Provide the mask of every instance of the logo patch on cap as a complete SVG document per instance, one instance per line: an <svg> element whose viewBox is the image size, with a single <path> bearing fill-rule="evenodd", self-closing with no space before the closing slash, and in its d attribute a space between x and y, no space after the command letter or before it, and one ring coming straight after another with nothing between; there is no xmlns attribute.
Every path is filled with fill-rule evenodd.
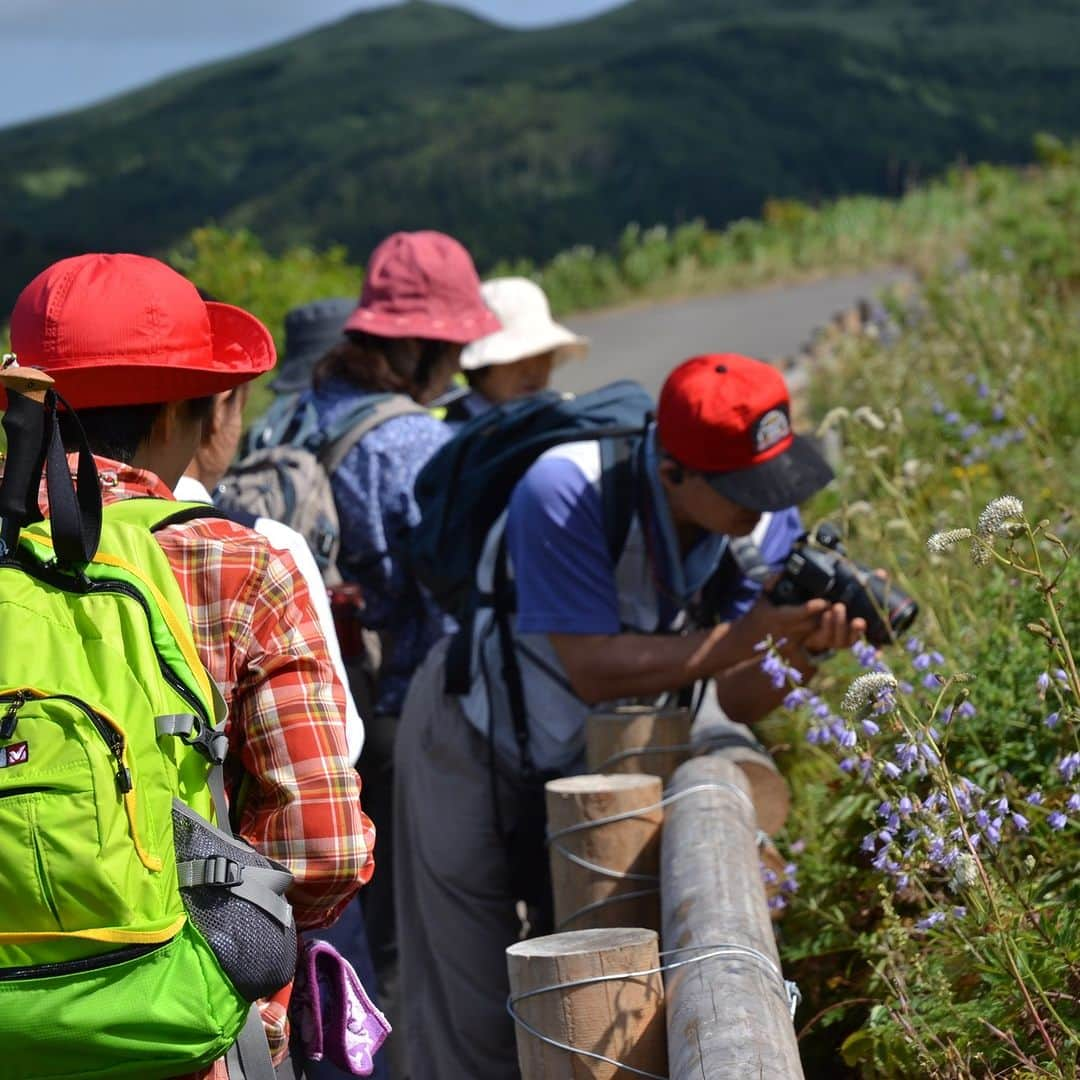
<svg viewBox="0 0 1080 1080"><path fill-rule="evenodd" d="M787 408L783 406L778 406L765 413L755 424L752 430L755 454L760 454L774 447L791 435L792 431Z"/></svg>

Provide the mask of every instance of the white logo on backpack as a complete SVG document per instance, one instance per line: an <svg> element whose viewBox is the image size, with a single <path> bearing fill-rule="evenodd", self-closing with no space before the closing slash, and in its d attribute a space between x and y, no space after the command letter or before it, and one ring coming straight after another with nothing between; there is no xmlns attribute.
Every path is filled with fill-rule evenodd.
<svg viewBox="0 0 1080 1080"><path fill-rule="evenodd" d="M18 743L10 744L9 746L0 748L0 768L5 768L27 763L28 759L28 743L24 741Z"/></svg>

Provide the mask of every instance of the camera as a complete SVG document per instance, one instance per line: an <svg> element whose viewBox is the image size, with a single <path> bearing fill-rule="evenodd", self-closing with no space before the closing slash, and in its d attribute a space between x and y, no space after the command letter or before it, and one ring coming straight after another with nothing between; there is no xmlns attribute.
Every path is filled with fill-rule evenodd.
<svg viewBox="0 0 1080 1080"><path fill-rule="evenodd" d="M872 645L879 646L889 644L912 624L918 613L918 605L910 596L864 566L848 558L839 533L832 525L822 524L812 541L804 534L786 560L780 577L769 592L770 599L777 605L799 605L817 597L845 605L848 617L865 619L867 625L866 638Z"/></svg>

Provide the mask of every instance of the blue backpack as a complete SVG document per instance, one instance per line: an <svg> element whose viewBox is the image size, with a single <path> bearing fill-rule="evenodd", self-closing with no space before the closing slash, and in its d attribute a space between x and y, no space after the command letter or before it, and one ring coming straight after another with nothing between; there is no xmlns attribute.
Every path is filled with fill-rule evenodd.
<svg viewBox="0 0 1080 1080"><path fill-rule="evenodd" d="M540 455L557 445L594 439L600 441L605 532L612 559L617 562L625 544L635 511L634 476L635 452L654 408L651 397L635 382L621 381L573 398L550 391L500 406L469 421L435 454L418 476L414 491L422 517L406 538L413 572L444 609L458 619L461 628L447 658L447 693L467 694L471 682L470 653L472 615L480 604L490 604L496 610L512 698L518 698L510 633L513 592L507 578L505 544L500 551L495 571L495 596L479 596L475 578L489 532L508 505L515 486Z"/></svg>

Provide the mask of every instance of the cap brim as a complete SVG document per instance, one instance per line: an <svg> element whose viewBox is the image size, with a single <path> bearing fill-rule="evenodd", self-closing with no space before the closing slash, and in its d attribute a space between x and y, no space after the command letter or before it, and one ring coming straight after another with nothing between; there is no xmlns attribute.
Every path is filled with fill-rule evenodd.
<svg viewBox="0 0 1080 1080"><path fill-rule="evenodd" d="M93 363L75 359L69 368L62 363L49 363L43 367L54 378L57 392L75 409L162 403L195 399L227 391L264 373L274 366L276 355L272 336L259 320L239 307L215 302L206 302L212 339L212 355L207 357L205 347L191 353L153 352L112 364L105 358ZM6 406L6 400L0 400L0 407Z"/></svg>
<svg viewBox="0 0 1080 1080"><path fill-rule="evenodd" d="M268 384L275 393L292 393L310 388L314 367L333 347L347 340L343 334L338 340L327 344L317 344L310 348L302 348L287 354L278 365L279 374Z"/></svg>
<svg viewBox="0 0 1080 1080"><path fill-rule="evenodd" d="M218 371L235 376L237 385L264 373L272 368L276 361L276 351L272 336L260 320L241 308L217 302L206 302L211 327L214 366Z"/></svg>
<svg viewBox="0 0 1080 1080"><path fill-rule="evenodd" d="M741 506L761 512L773 512L796 506L827 485L834 477L833 471L810 440L802 436L795 436L790 447L780 455L753 467L736 471L704 474L714 490Z"/></svg>
<svg viewBox="0 0 1080 1080"><path fill-rule="evenodd" d="M352 330L388 338L417 338L466 345L501 330L501 324L495 315L486 308L458 318L450 319L434 319L425 315L392 315L372 309L358 308L345 323L344 330Z"/></svg>
<svg viewBox="0 0 1080 1080"><path fill-rule="evenodd" d="M540 331L528 332L518 332L503 330L485 337L467 346L461 357L461 368L466 371L512 363L554 351L556 365L584 357L588 353L590 346L588 339L579 336L556 323Z"/></svg>

